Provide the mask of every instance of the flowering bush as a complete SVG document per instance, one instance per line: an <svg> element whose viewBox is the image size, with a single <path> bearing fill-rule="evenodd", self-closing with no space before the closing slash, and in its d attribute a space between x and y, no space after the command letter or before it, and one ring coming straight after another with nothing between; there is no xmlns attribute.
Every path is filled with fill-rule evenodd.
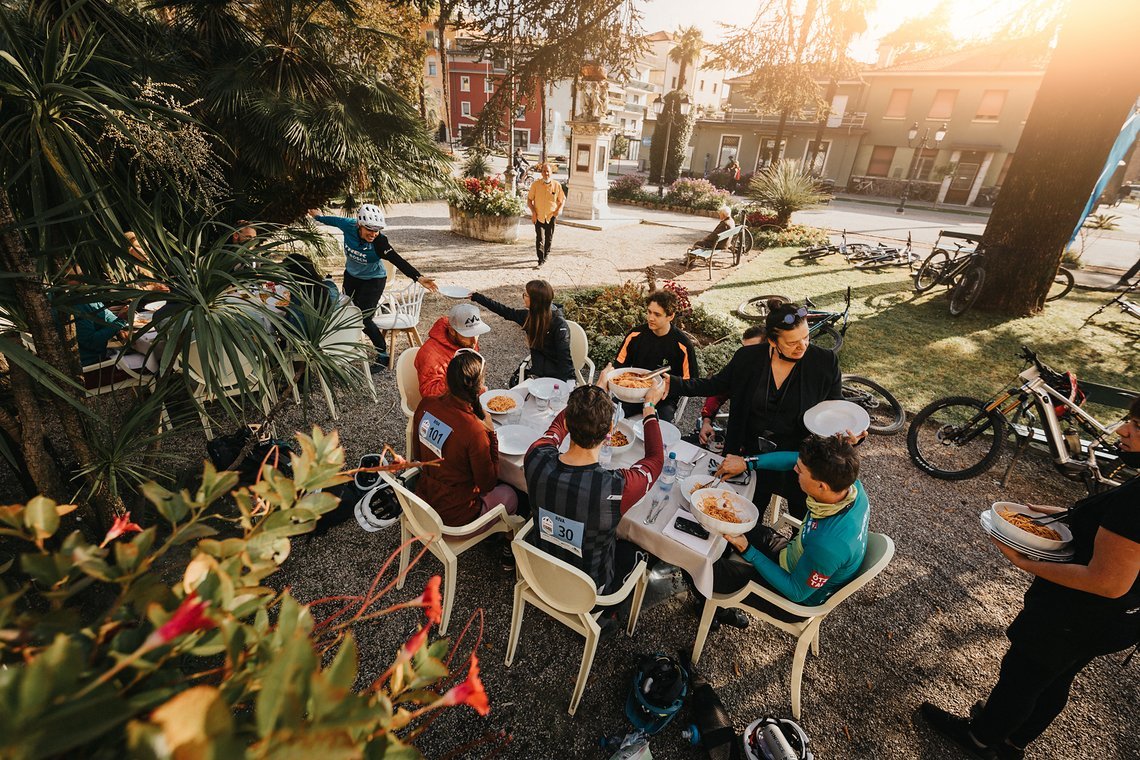
<svg viewBox="0 0 1140 760"><path fill-rule="evenodd" d="M474 653L466 660L466 678L451 686L447 639L429 642L430 627L441 619L440 578L432 578L421 596L386 607L377 603L395 583L380 584L396 553L381 567L366 594L330 597L302 606L290 593L262 584L289 557L291 537L309 532L338 499L323 490L350 480L337 436L314 429L311 436L297 435L301 453L291 455L294 479L265 464L255 485L235 490L239 475L205 466L198 490L169 491L151 482L141 490L166 525L143 529L124 514L97 546L77 532L60 536L63 520L75 507L37 496L25 505L0 506L0 539L21 551L0 570L0 757L267 757L308 755L314 747L351 757L419 757L396 733L414 724L410 736L423 729L422 718L438 708L465 704L485 715L489 709ZM409 608L423 610L427 622L397 651L389 668L366 688L354 692L358 663L352 628L359 623ZM234 515L217 515L215 504L229 494Z"/></svg>
<svg viewBox="0 0 1140 760"><path fill-rule="evenodd" d="M777 215L775 211L767 208L762 208L749 212L746 217L746 225L750 227L761 227L776 224L777 220Z"/></svg>
<svg viewBox="0 0 1140 760"><path fill-rule="evenodd" d="M696 209L713 210L722 205L730 203L730 195L727 191L719 189L707 180L701 179L682 178L677 180L666 190L665 199L670 204L686 206Z"/></svg>
<svg viewBox="0 0 1140 760"><path fill-rule="evenodd" d="M771 227L757 230L754 234L755 245L761 248L800 247L818 246L830 244L829 237L826 231L822 229L804 225L790 224L785 228Z"/></svg>
<svg viewBox="0 0 1140 760"><path fill-rule="evenodd" d="M610 198L621 200L636 200L641 198L644 194L643 187L646 181L646 175L640 174L626 174L618 177L610 183L609 194Z"/></svg>
<svg viewBox="0 0 1140 760"><path fill-rule="evenodd" d="M456 208L471 215L496 216L517 216L523 212L523 203L509 188L500 174L485 178L470 177L456 181L454 190L449 194L449 203Z"/></svg>
<svg viewBox="0 0 1140 760"><path fill-rule="evenodd" d="M678 303L677 312L678 316L682 317L691 312L692 308L689 289L685 286L672 280L666 280L663 285L663 289L673 293L677 298Z"/></svg>

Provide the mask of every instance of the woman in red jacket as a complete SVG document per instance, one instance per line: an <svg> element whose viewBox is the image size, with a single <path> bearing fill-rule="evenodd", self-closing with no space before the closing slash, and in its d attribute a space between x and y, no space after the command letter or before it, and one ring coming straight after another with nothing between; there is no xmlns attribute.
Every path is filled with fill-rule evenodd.
<svg viewBox="0 0 1140 760"><path fill-rule="evenodd" d="M506 506L508 513L515 514L519 498L512 487L498 482L498 457L497 440L490 415L482 407L479 396L484 380L484 361L480 353L462 347L449 362L446 374L447 392L439 397L423 397L415 413L413 427L416 433L413 443L414 459L427 462L441 460L439 465L424 468L416 484L416 493L436 510L445 525L460 526L471 522L500 503Z"/></svg>

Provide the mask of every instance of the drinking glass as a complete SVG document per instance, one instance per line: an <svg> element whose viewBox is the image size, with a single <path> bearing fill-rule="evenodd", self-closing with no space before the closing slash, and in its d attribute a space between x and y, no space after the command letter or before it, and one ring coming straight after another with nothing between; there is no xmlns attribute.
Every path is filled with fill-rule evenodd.
<svg viewBox="0 0 1140 760"><path fill-rule="evenodd" d="M542 396L534 396L536 410L540 412L545 412L548 410L550 402L549 399L541 397Z"/></svg>

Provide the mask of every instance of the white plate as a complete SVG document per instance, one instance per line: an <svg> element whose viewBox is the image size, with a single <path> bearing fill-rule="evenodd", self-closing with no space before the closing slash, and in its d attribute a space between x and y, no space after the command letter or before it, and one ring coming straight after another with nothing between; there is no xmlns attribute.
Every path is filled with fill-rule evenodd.
<svg viewBox="0 0 1140 760"><path fill-rule="evenodd" d="M700 524L711 532L729 535L745 534L755 526L759 518L759 510L752 502L729 489L719 488L703 488L695 492L689 500L692 507L691 512ZM723 498L727 497L731 502L741 522L735 523L719 520L705 513L699 505L701 499L711 495Z"/></svg>
<svg viewBox="0 0 1140 760"><path fill-rule="evenodd" d="M1068 526L1060 522L1056 522L1046 526L1053 529L1061 537L1058 539L1050 539L1038 536L1022 529L1012 524L999 514L1000 511L1010 511L1026 515L1033 518L1044 517L1043 513L1037 512L1024 505L1010 502L999 501L994 503L991 508L993 529L1018 544L1035 550L1047 552L1064 550L1072 540L1072 533Z"/></svg>
<svg viewBox="0 0 1140 760"><path fill-rule="evenodd" d="M980 514L980 522L986 533L1000 542L1031 559L1055 562L1068 562L1076 555L1072 548L1055 551L1043 551L1024 546L1009 538L995 529L993 523L994 516L991 510L986 510Z"/></svg>
<svg viewBox="0 0 1140 760"><path fill-rule="evenodd" d="M658 422L663 445L664 449L668 449L681 440L681 432L674 424L659 419ZM639 439L644 440L644 419L639 419L634 427L636 435Z"/></svg>
<svg viewBox="0 0 1140 760"><path fill-rule="evenodd" d="M553 394L555 384L562 386L569 386L569 381L545 377L543 378L531 378L526 381L530 395L547 400L551 398Z"/></svg>
<svg viewBox="0 0 1140 760"><path fill-rule="evenodd" d="M826 400L812 407L804 413L804 424L809 431L821 436L830 436L849 431L857 436L867 430L870 424L870 418L866 409L852 402L841 400Z"/></svg>
<svg viewBox="0 0 1140 760"><path fill-rule="evenodd" d="M703 473L697 473L678 480L677 485L685 502L690 503L690 492L694 486L713 482L716 477Z"/></svg>
<svg viewBox="0 0 1140 760"><path fill-rule="evenodd" d="M507 425L497 428L498 447L501 454L512 456L522 456L538 438L542 436L543 432L524 425L514 424L516 425Z"/></svg>
<svg viewBox="0 0 1140 760"><path fill-rule="evenodd" d="M141 307L143 311L153 312L157 311L166 305L166 300L158 300L156 301L151 301L145 304Z"/></svg>
<svg viewBox="0 0 1140 760"><path fill-rule="evenodd" d="M471 295L472 291L468 288L462 286L450 285L441 285L437 287L439 293L449 298L458 299L463 299L467 298Z"/></svg>
<svg viewBox="0 0 1140 760"><path fill-rule="evenodd" d="M519 394L510 390L489 390L480 395L480 402L487 411L493 415L499 415L508 414L517 410L521 410L524 403L524 398ZM507 397L515 401L516 406L509 410L501 412L494 411L487 406L489 400L493 398L502 396Z"/></svg>

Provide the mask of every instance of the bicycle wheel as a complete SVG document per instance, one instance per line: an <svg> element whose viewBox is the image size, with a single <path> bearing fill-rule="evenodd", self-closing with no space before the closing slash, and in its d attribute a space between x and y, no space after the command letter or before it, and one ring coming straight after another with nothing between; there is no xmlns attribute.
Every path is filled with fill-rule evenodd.
<svg viewBox="0 0 1140 760"><path fill-rule="evenodd" d="M967 269L952 290L950 300L950 315L957 317L969 310L975 302L980 294L985 280L985 270L980 266L974 265Z"/></svg>
<svg viewBox="0 0 1140 760"><path fill-rule="evenodd" d="M914 278L914 289L916 293L922 293L938 285L950 259L948 252L942 249L934 249L922 264Z"/></svg>
<svg viewBox="0 0 1140 760"><path fill-rule="evenodd" d="M848 262L855 262L867 259L877 255L877 249L865 243L849 243L847 247L845 255Z"/></svg>
<svg viewBox="0 0 1140 760"><path fill-rule="evenodd" d="M899 432L905 423L905 414L897 399L877 382L861 376L844 374L842 378L842 389L843 399L861 405L871 417L869 432L881 435L890 435Z"/></svg>
<svg viewBox="0 0 1140 760"><path fill-rule="evenodd" d="M829 324L823 324L809 330L810 340L811 343L834 353L838 353L842 348L844 341L844 336Z"/></svg>
<svg viewBox="0 0 1140 760"><path fill-rule="evenodd" d="M973 477L990 468L999 456L1005 433L1005 419L998 411L986 411L986 404L976 399L967 397L949 397L935 401L918 412L911 422L907 437L907 449L912 460L919 469L937 478L945 480L961 480Z"/></svg>
<svg viewBox="0 0 1140 760"><path fill-rule="evenodd" d="M1073 288L1075 284L1075 279L1073 273L1064 267L1060 267L1054 278L1053 284L1050 288L1046 297L1046 302L1057 300L1067 295Z"/></svg>
<svg viewBox="0 0 1140 760"><path fill-rule="evenodd" d="M888 249L872 258L857 262L854 267L859 269L872 270L881 269L907 263L898 249Z"/></svg>
<svg viewBox="0 0 1140 760"><path fill-rule="evenodd" d="M754 248L754 239L750 230L746 226L740 234L743 244L742 253L747 254Z"/></svg>
<svg viewBox="0 0 1140 760"><path fill-rule="evenodd" d="M741 303L736 310L736 315L742 319L749 321L763 321L766 317L768 312L767 301L774 299L779 299L785 301L790 301L791 299L785 295L771 294L766 294L753 297Z"/></svg>
<svg viewBox="0 0 1140 760"><path fill-rule="evenodd" d="M837 252L837 248L831 245L804 249L791 258L796 258L810 260L818 259L830 254Z"/></svg>

